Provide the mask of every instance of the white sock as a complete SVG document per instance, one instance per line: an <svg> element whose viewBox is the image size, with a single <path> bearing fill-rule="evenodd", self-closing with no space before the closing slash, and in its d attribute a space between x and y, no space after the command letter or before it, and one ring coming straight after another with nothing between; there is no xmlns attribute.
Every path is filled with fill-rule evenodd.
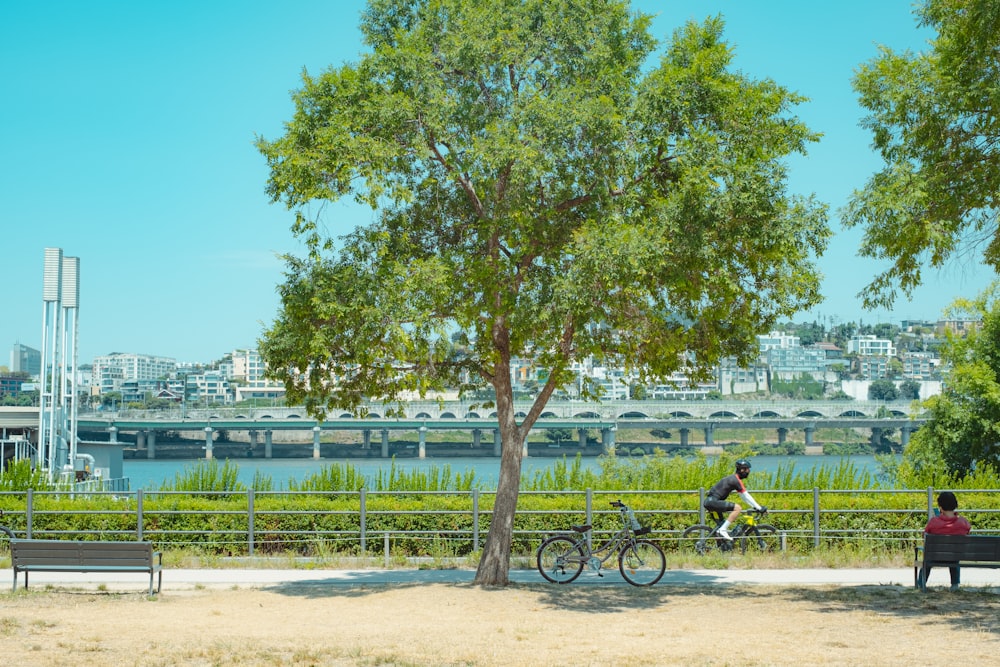
<svg viewBox="0 0 1000 667"><path fill-rule="evenodd" d="M720 529L721 530L728 530L728 528L731 524L729 520L728 519L723 522L723 523Z"/></svg>

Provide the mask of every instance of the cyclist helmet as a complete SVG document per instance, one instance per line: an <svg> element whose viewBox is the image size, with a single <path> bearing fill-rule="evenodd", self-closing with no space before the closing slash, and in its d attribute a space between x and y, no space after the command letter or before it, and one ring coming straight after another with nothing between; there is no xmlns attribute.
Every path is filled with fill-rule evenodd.
<svg viewBox="0 0 1000 667"><path fill-rule="evenodd" d="M745 459L738 459L735 464L735 471L737 475L740 479L744 479L750 474L751 465L749 461Z"/></svg>

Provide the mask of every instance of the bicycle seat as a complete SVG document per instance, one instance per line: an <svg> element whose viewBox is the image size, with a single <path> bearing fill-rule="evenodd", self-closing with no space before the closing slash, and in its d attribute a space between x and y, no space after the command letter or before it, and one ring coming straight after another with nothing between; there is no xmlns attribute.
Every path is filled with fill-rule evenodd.
<svg viewBox="0 0 1000 667"><path fill-rule="evenodd" d="M587 524L583 525L577 525L569 527L574 531L580 533L585 533L590 530L591 530L592 526L591 524Z"/></svg>

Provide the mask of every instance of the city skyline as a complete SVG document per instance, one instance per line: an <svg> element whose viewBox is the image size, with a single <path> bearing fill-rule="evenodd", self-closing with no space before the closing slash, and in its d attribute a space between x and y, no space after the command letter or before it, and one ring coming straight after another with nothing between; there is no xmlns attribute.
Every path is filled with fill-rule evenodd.
<svg viewBox="0 0 1000 667"><path fill-rule="evenodd" d="M109 1L48 11L44 4L22 3L8 12L0 47L0 63L10 103L0 108L7 160L0 164L0 220L4 220L5 269L15 279L0 297L0 347L9 351L16 342L40 349L43 249L55 246L80 259L80 364L114 351L170 357L182 362L208 362L238 348L253 348L280 306L277 291L285 270L277 254L303 252L289 230L292 215L265 197L266 163L253 146L254 137L276 138L294 110L288 92L299 87L303 67L314 73L356 58L363 48L357 26L363 1L345 0L337 3L305 2L280 7L266 2L173 3L168 7ZM892 311L864 311L855 295L882 266L856 257L861 232L841 230L837 210L881 166L858 122L862 114L849 83L853 70L877 53L876 44L922 50L929 33L917 29L908 0L804 4L787 0L646 0L632 3L634 9L656 14L651 32L661 40L687 20L722 14L735 57L733 66L756 78L769 78L812 99L794 112L825 138L790 163L789 191L828 202L835 236L820 263L825 303L789 319L830 325L847 321L900 323L903 319L936 320L955 297L975 297L994 277L972 253L940 272L929 270L913 301L900 301ZM325 207L325 224L338 235L372 219L370 211L340 203Z"/></svg>

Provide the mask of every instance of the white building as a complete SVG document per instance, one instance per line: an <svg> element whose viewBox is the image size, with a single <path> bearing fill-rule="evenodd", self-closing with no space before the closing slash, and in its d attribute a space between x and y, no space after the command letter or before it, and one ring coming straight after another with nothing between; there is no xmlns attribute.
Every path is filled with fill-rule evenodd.
<svg viewBox="0 0 1000 667"><path fill-rule="evenodd" d="M93 364L92 382L102 394L111 391L120 391L122 382L130 381L168 379L176 372L177 364L175 359L148 355L125 353L113 353L108 355L95 357Z"/></svg>
<svg viewBox="0 0 1000 667"><path fill-rule="evenodd" d="M848 342L848 353L855 353L862 356L875 356L892 357L896 356L896 350L891 340L877 338L875 335L857 335Z"/></svg>

